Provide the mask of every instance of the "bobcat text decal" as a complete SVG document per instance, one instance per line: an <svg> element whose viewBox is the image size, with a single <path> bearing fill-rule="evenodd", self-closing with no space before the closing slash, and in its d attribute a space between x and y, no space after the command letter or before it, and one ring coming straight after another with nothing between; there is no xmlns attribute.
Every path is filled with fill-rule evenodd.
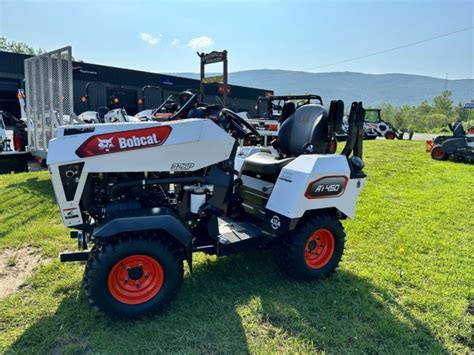
<svg viewBox="0 0 474 355"><path fill-rule="evenodd" d="M76 154L81 158L99 155L152 147L162 145L166 140L170 134L172 129L171 126L160 126L149 128L139 129L120 132L115 132L91 136L76 150Z"/></svg>

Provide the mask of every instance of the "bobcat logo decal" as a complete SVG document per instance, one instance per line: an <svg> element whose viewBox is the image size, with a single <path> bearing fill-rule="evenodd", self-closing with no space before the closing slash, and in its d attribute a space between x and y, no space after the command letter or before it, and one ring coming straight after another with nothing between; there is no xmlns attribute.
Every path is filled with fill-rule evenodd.
<svg viewBox="0 0 474 355"><path fill-rule="evenodd" d="M113 143L112 144L113 137L107 139L103 139L97 138L99 143L98 144L98 148L102 151L109 152L110 149L115 147Z"/></svg>

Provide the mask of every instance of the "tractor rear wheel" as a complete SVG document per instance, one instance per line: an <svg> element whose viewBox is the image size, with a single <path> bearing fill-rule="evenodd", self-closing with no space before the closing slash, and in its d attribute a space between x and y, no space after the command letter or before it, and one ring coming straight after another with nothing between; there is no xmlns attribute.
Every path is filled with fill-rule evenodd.
<svg viewBox="0 0 474 355"><path fill-rule="evenodd" d="M447 160L448 156L447 155L443 150L441 145L434 145L431 150L431 155L432 159L437 160Z"/></svg>
<svg viewBox="0 0 474 355"><path fill-rule="evenodd" d="M116 239L112 241L95 245L87 264L84 277L84 286L90 303L96 308L113 317L132 317L151 314L163 309L175 296L182 283L183 277L183 261L178 250L166 241L149 237L145 237L138 239Z"/></svg>
<svg viewBox="0 0 474 355"><path fill-rule="evenodd" d="M317 215L300 221L296 229L285 236L281 237L274 249L274 254L275 260L282 270L289 276L296 279L301 279L308 280L325 278L332 274L338 266L343 254L345 239L345 233L343 227L337 218L331 215Z"/></svg>

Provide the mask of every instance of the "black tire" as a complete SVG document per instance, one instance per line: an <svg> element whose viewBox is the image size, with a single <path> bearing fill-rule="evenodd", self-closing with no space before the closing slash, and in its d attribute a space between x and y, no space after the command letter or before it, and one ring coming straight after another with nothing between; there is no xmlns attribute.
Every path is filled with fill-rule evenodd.
<svg viewBox="0 0 474 355"><path fill-rule="evenodd" d="M394 140L397 136L395 132L393 131L388 131L387 133L386 131L385 138L388 140Z"/></svg>
<svg viewBox="0 0 474 355"><path fill-rule="evenodd" d="M434 145L431 150L431 155L432 159L437 160L446 160L448 159L448 155L444 152L441 145Z"/></svg>
<svg viewBox="0 0 474 355"><path fill-rule="evenodd" d="M345 239L345 233L343 227L340 222L335 216L329 215L319 215L301 220L295 230L280 238L273 249L274 259L284 273L294 279L307 280L321 279L330 276L338 266L343 254ZM333 251L331 255L326 255L326 260L318 267L312 267L308 264L307 253L311 252L307 249L311 238L323 230L330 231L333 239ZM325 254L324 247L321 249L321 255Z"/></svg>
<svg viewBox="0 0 474 355"><path fill-rule="evenodd" d="M113 317L127 318L156 313L164 308L176 295L183 281L183 262L180 251L167 241L150 237L138 238L116 239L109 242L97 244L94 248L88 261L84 276L84 286L89 301L93 307ZM123 286L117 275L117 270L126 266L122 261L136 257L145 258L161 266L161 274L157 276L153 272L147 273L148 266L145 260L145 267L141 266L142 274L131 276L131 272L140 272L139 265L133 265L130 271L121 271L129 274ZM144 291L152 292L146 296L152 298L144 301L144 297L139 297L134 301L139 303L125 303L112 294L114 287L128 287L141 282ZM153 287L158 279L162 280L159 287ZM131 296L122 293L129 301ZM151 293L158 288L157 294ZM113 286L109 285L112 281Z"/></svg>

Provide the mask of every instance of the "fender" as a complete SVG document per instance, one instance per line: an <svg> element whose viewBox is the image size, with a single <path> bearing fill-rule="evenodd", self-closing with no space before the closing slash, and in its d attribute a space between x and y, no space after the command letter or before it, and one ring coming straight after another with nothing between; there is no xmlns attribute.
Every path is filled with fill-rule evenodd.
<svg viewBox="0 0 474 355"><path fill-rule="evenodd" d="M156 208L149 210L139 210L134 213L130 211L126 216L118 216L107 220L95 227L92 234L96 238L104 238L111 237L120 233L145 231L154 230L162 230L168 233L177 241L186 248L186 256L190 269L192 264L192 242L193 236L177 214L167 208Z"/></svg>

